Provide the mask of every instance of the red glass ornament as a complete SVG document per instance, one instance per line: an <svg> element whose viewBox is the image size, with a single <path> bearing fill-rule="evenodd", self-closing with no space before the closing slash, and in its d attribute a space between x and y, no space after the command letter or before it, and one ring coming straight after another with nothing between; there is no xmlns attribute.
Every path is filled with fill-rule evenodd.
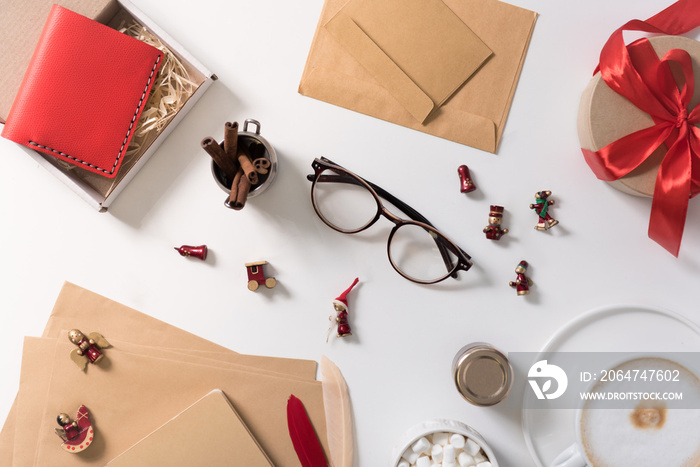
<svg viewBox="0 0 700 467"><path fill-rule="evenodd" d="M178 251L181 256L189 256L197 258L203 261L206 260L208 249L206 245L197 246L181 245L183 246L173 248Z"/></svg>
<svg viewBox="0 0 700 467"><path fill-rule="evenodd" d="M466 165L462 165L458 167L458 172L460 179L460 192L465 193L471 192L478 189L471 178L469 169Z"/></svg>

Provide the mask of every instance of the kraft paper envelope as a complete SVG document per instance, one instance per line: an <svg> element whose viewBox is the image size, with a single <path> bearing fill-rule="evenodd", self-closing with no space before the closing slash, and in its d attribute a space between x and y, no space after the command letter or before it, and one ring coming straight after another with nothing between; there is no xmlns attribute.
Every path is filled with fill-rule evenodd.
<svg viewBox="0 0 700 467"><path fill-rule="evenodd" d="M101 465L115 457L166 422L176 413L213 387L221 388L235 407L252 434L276 466L298 465L298 460L287 431L286 404L289 394L294 394L302 400L326 450L325 420L320 382L302 381L156 358L132 353L127 343L120 343L120 348L109 348L109 364L104 366L92 366L84 373L77 369L72 361L65 357L73 345L54 341L55 353L49 352L37 365L53 373L45 401L23 401L22 405L39 404L45 407L38 438L35 465L75 465L75 458L61 451L60 441L53 432L55 414L85 404L90 412L96 431L94 444L80 455L80 464ZM26 338L26 348L36 345L37 340L45 342L52 339ZM20 398L30 393L20 388Z"/></svg>
<svg viewBox="0 0 700 467"><path fill-rule="evenodd" d="M435 108L443 104L484 62L491 54L491 50L440 0L404 0L398 1L350 0L325 26L332 36L387 89L421 124ZM389 20L392 27L386 27Z"/></svg>
<svg viewBox="0 0 700 467"><path fill-rule="evenodd" d="M34 354L48 354L54 351L57 342L63 342L63 337L68 334L64 329L58 339L45 338L37 340L42 344L35 343L25 349L27 355L23 355L20 393L17 399L18 408L17 413L23 422L15 427L14 454L17 465L29 465L34 456L29 454L35 452L44 409L39 401L42 389L45 398L51 374L50 369L40 371L35 366L36 358ZM188 354L183 351L175 351L144 346L112 340L111 344L117 349L128 347L132 353L182 362L187 362L221 368L235 369L251 373L285 377L302 381L308 381L308 379L299 377L282 375L278 373ZM40 345L45 347L39 353L36 349ZM111 347L104 352L109 355ZM110 359L106 355L105 360Z"/></svg>
<svg viewBox="0 0 700 467"><path fill-rule="evenodd" d="M402 91L387 88L331 34L326 25L344 9L347 0L326 0L323 8L299 86L301 94L426 133L495 153L498 146L536 20L536 13L496 0L443 0L445 5L494 53L444 104L437 108L421 124L397 99L395 94ZM398 27L396 18L384 18L384 28L391 29ZM433 10L423 10L421 21L434 22ZM382 3L394 3L399 10L404 0L382 0ZM405 86L395 86L399 90L405 90Z"/></svg>
<svg viewBox="0 0 700 467"><path fill-rule="evenodd" d="M88 332L97 331L112 339L136 340L156 346L184 348L189 353L200 351L218 353L222 354L218 358L286 374L315 379L317 365L315 361L242 355L120 304L66 281L62 288L43 334L54 338L60 330L74 327ZM0 432L0 465L12 465L14 440L17 414L15 401Z"/></svg>
<svg viewBox="0 0 700 467"><path fill-rule="evenodd" d="M9 446L10 462L2 465L30 465L36 449L37 438L45 408L51 376L51 371L48 365L52 359L56 343L54 339L43 339L35 338L38 345L24 346L23 350L20 383L20 388L13 407L19 421L13 430L13 443ZM22 463L23 458L27 460Z"/></svg>
<svg viewBox="0 0 700 467"><path fill-rule="evenodd" d="M214 390L145 438L108 463L107 467L151 467L156 465L173 466L179 465L192 466L202 465L203 460L207 459L207 465L222 466L234 464L249 467L272 467L271 462L254 439L222 391Z"/></svg>
<svg viewBox="0 0 700 467"><path fill-rule="evenodd" d="M12 465L13 457L14 433L15 427L16 413L17 397L15 400L9 410L6 420L0 433L0 465Z"/></svg>
<svg viewBox="0 0 700 467"><path fill-rule="evenodd" d="M231 350L159 320L71 283L66 282L58 297L42 337L56 337L61 330L77 328L87 333L95 331L101 333L107 340L111 338L135 343L140 343L151 346L192 350L219 351L228 354L226 358L236 362L283 373L309 377L315 379L317 365L316 361L238 354Z"/></svg>
<svg viewBox="0 0 700 467"><path fill-rule="evenodd" d="M13 443L10 447L13 463L4 465L32 465L45 408L52 372L50 367L57 341L53 339L31 338L32 344L28 346L26 337L23 350L20 383L20 388L13 407L18 417L14 430ZM71 417L75 416L75 411L67 410Z"/></svg>

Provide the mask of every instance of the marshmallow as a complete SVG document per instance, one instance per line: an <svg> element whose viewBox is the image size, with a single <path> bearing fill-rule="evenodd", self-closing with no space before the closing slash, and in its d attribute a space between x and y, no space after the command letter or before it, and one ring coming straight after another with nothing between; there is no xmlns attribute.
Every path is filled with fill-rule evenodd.
<svg viewBox="0 0 700 467"><path fill-rule="evenodd" d="M464 451L465 451L472 456L476 456L479 452L481 448L480 447L477 443L470 439L467 439L464 447Z"/></svg>
<svg viewBox="0 0 700 467"><path fill-rule="evenodd" d="M397 467L410 467L410 463L404 459L401 459L397 465Z"/></svg>
<svg viewBox="0 0 700 467"><path fill-rule="evenodd" d="M481 451L475 455L474 458L477 464L477 465L484 462L488 461L488 460L484 454L483 451Z"/></svg>
<svg viewBox="0 0 700 467"><path fill-rule="evenodd" d="M482 462L476 465L476 467L492 467L492 464L488 461L484 462Z"/></svg>
<svg viewBox="0 0 700 467"><path fill-rule="evenodd" d="M462 451L463 452L460 452L457 459L460 466L461 467L471 467L476 465L476 462L472 456L466 452Z"/></svg>
<svg viewBox="0 0 700 467"><path fill-rule="evenodd" d="M431 456L433 460L437 462L441 462L443 458L443 446L442 446L438 444L434 444L431 449Z"/></svg>
<svg viewBox="0 0 700 467"><path fill-rule="evenodd" d="M456 467L456 465L454 461L452 462L446 462L444 459L441 465L443 467Z"/></svg>
<svg viewBox="0 0 700 467"><path fill-rule="evenodd" d="M431 463L430 457L426 456L422 456L418 458L416 463L416 467L430 467Z"/></svg>
<svg viewBox="0 0 700 467"><path fill-rule="evenodd" d="M449 435L449 443L452 445L457 449L463 449L465 445L465 439L463 435L456 433Z"/></svg>
<svg viewBox="0 0 700 467"><path fill-rule="evenodd" d="M432 439L432 440L434 444L438 444L442 446L444 446L449 443L448 442L448 433L444 432L438 432L433 434Z"/></svg>
<svg viewBox="0 0 700 467"><path fill-rule="evenodd" d="M427 438L423 437L417 441L413 444L412 449L415 453L421 454L426 452L430 449L431 445Z"/></svg>
<svg viewBox="0 0 700 467"><path fill-rule="evenodd" d="M443 449L443 463L448 462L454 463L455 461L456 455L456 451L454 446L448 444L448 445L444 446Z"/></svg>
<svg viewBox="0 0 700 467"><path fill-rule="evenodd" d="M409 462L409 464L415 464L415 463L419 456L419 454L414 452L412 449L408 449L402 454L402 458Z"/></svg>

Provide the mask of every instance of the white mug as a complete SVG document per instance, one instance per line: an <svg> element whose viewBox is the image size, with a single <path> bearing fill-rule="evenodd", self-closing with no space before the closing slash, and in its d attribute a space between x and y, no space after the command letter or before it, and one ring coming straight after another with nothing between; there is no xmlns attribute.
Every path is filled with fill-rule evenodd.
<svg viewBox="0 0 700 467"><path fill-rule="evenodd" d="M436 433L443 432L460 434L472 440L481 447L492 466L497 467L499 466L493 451L480 434L473 428L459 421L446 419L434 419L419 423L413 426L403 434L393 449L391 458L390 467L396 467L402 459L402 454L421 438Z"/></svg>
<svg viewBox="0 0 700 467"><path fill-rule="evenodd" d="M575 425L576 441L556 457L549 467L584 467L605 464L613 467L655 465L669 467L700 466L700 409L667 408L663 400L641 400L632 408L591 408L594 402L586 401L576 410ZM639 357L624 361L605 373L609 375L634 375L634 371L644 371L661 370L672 378L666 386L691 397L700 398L700 381L695 374L677 362L655 357ZM589 392L615 393L616 383L596 381ZM636 387L645 388L644 382L640 380ZM618 383L618 390L625 381ZM677 381L672 380L678 374Z"/></svg>
<svg viewBox="0 0 700 467"><path fill-rule="evenodd" d="M580 430L581 422L581 417L583 413L583 406L577 410L576 417L576 442L572 444L556 457L550 466L551 467L583 467L593 465L586 455L586 450L582 443Z"/></svg>

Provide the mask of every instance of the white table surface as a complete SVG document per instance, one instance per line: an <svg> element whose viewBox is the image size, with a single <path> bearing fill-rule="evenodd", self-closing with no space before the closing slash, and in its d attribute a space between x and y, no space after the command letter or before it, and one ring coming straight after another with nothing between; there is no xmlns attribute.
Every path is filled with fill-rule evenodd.
<svg viewBox="0 0 700 467"><path fill-rule="evenodd" d="M680 257L675 258L646 237L651 200L624 195L595 178L580 153L575 124L579 98L597 62L599 51L611 32L631 18L645 19L669 5L669 1L595 0L584 2L513 0L514 4L540 12L497 156L298 95L297 89L323 1L223 0L175 1L137 0L133 2L220 77L105 214L98 213L9 141L0 138L0 243L2 247L0 293L3 337L0 341L0 420L4 420L18 388L23 336L40 336L62 283L67 280L242 353L313 359L326 355L340 367L350 388L356 426L356 466L386 466L394 442L415 423L434 418L454 418L475 427L492 445L502 466L534 466L524 443L518 409L474 407L460 398L451 380L450 367L456 351L469 342L487 341L506 352L539 350L558 328L589 309L620 302L666 307L699 322L697 293L700 264L700 203L691 200ZM473 256L473 270L436 286L418 286L395 274L385 255L390 222L382 221L366 235L342 235L325 226L312 210L306 176L313 158L324 155L375 182L414 207ZM281 162L278 177L269 190L237 213L222 207L224 195L210 177L209 157L198 146L204 136L222 137L224 121L259 119L263 135L276 149ZM352 338L325 340L332 300L358 276L362 282L349 296ZM556 203L551 212L561 223L549 232L535 232L536 215L529 208L536 190L551 189ZM273 290L247 291L244 263L266 259L279 284ZM504 226L512 231L500 242L486 240L481 230L488 222L489 204L505 205ZM508 285L521 259L529 261L534 286L529 297L518 297ZM201 262L179 257L173 246L205 243L211 248L209 260ZM480 190L468 195L460 193L456 168L467 163Z"/></svg>

